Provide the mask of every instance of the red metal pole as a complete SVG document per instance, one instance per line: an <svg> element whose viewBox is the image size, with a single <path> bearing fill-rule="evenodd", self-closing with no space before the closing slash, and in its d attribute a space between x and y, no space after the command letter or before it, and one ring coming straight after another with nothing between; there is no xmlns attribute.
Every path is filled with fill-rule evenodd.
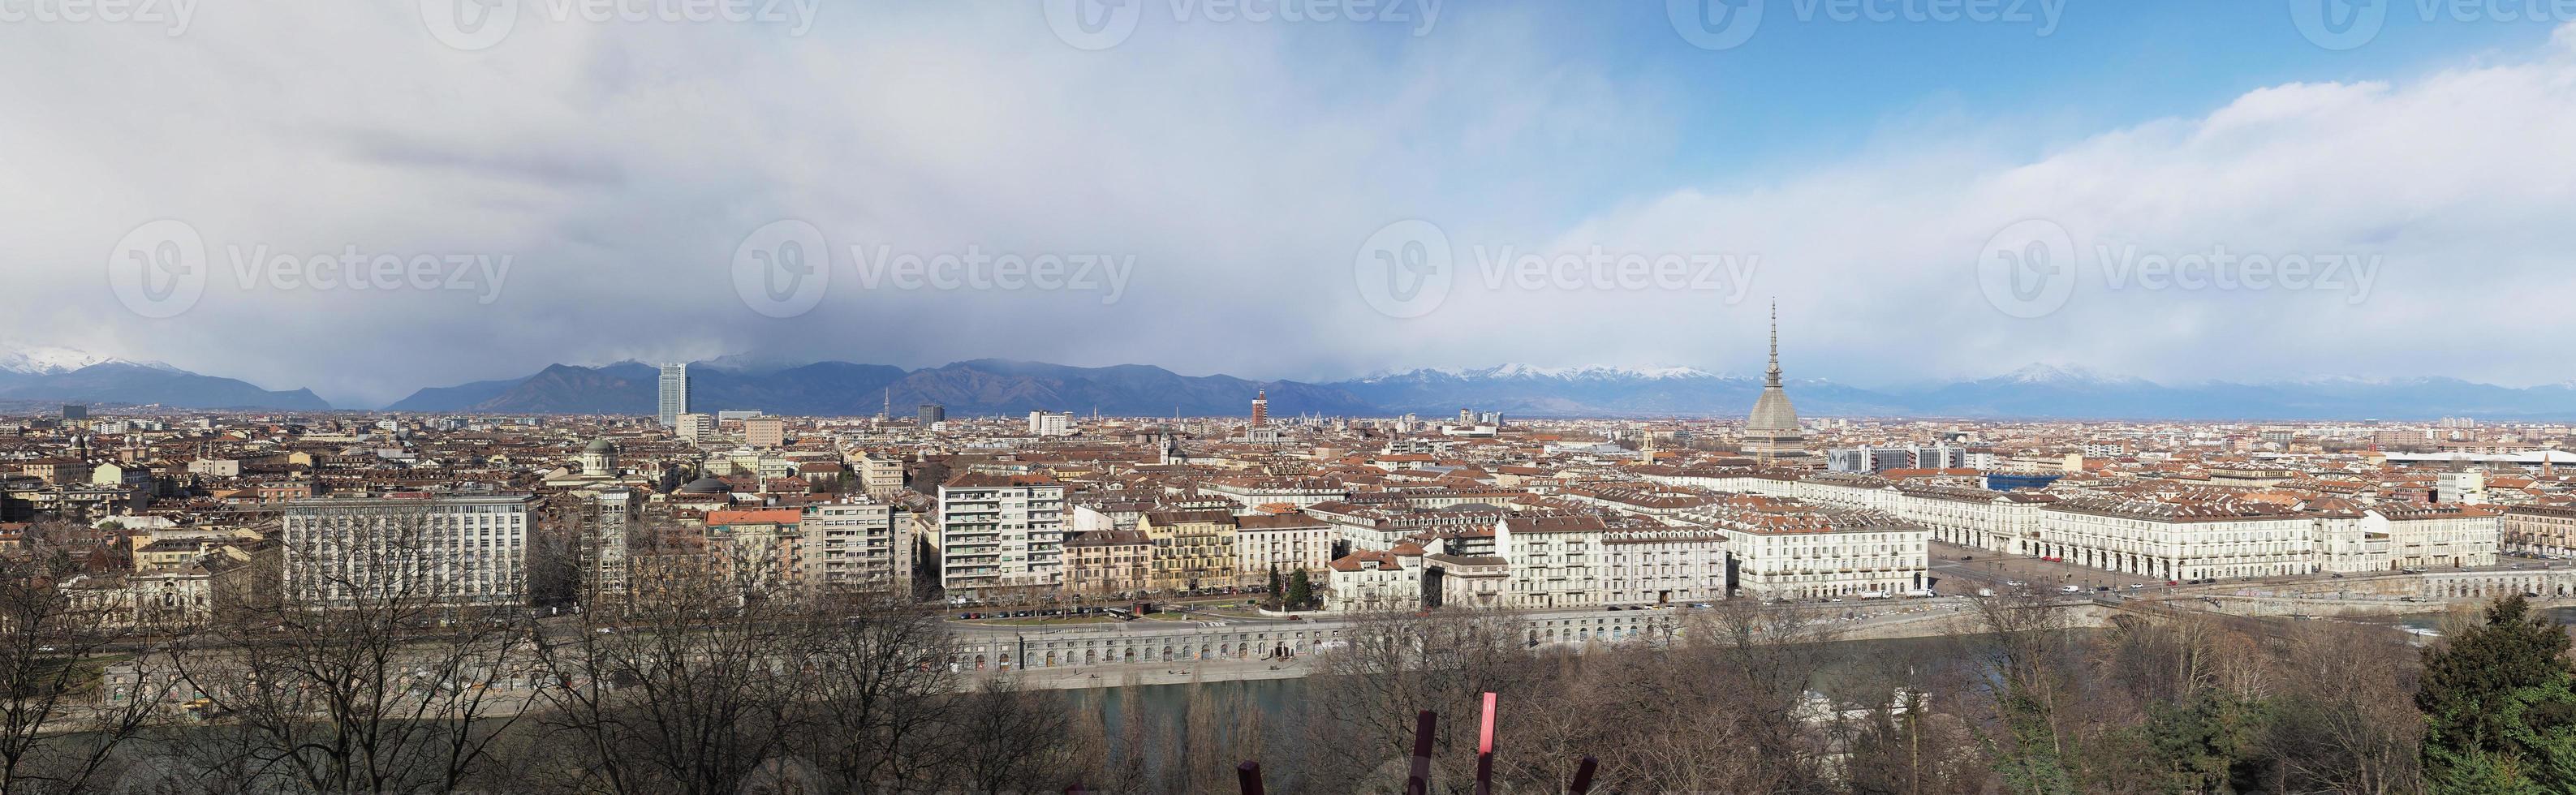
<svg viewBox="0 0 2576 795"><path fill-rule="evenodd" d="M1571 795L1587 795L1592 786L1597 767L1597 758L1587 754L1581 760L1572 784L1569 788Z"/></svg>
<svg viewBox="0 0 2576 795"><path fill-rule="evenodd" d="M1428 795L1428 781L1430 773L1432 748L1437 719L1436 711L1424 710L1419 713L1410 774L1406 783L1406 795Z"/></svg>
<svg viewBox="0 0 2576 795"><path fill-rule="evenodd" d="M1494 692L1485 692L1482 701L1482 714L1476 775L1475 795L1492 795L1492 767L1495 738L1496 705L1497 697Z"/></svg>
<svg viewBox="0 0 2576 795"><path fill-rule="evenodd" d="M1239 789L1242 795L1264 795L1264 786L1258 762L1249 760L1239 764L1237 768Z"/></svg>

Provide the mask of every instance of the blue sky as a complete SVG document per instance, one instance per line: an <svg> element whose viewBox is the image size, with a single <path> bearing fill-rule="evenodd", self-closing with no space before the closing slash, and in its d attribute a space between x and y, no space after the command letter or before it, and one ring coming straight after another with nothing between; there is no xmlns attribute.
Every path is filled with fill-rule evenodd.
<svg viewBox="0 0 2576 795"><path fill-rule="evenodd" d="M1097 1L779 3L772 18L668 19L678 5L625 0L628 19L543 0L513 2L509 20L465 32L449 0L387 4L190 6L189 20L0 20L0 67L47 77L0 84L0 228L0 254L27 309L0 319L0 345L71 347L315 391L342 405L382 405L423 386L524 375L550 363L750 357L927 365L985 356L1310 380L1421 366L1676 365L1758 372L1764 300L1780 299L1790 372L1863 384L1986 376L2044 360L2169 381L2448 375L2518 385L2564 380L2549 339L2566 334L2565 219L2576 212L2576 27L2486 18L2521 6L2382 4L2375 35L2329 50L2293 21L2302 0L2071 3L2042 36L2043 21L1844 22L1777 0L1739 47L1693 47L1656 2L1443 2L1436 23L1219 20L1206 0L1139 0L1135 28L1105 41L1048 15Z"/></svg>

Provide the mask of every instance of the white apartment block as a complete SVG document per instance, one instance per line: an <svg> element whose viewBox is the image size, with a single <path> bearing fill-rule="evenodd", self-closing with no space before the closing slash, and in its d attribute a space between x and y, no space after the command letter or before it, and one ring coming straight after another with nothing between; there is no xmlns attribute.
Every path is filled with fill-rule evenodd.
<svg viewBox="0 0 2576 795"><path fill-rule="evenodd" d="M1927 586L1929 530L1882 511L1817 506L1767 498L1740 498L1700 516L1727 537L1727 550L1733 559L1735 586L1746 595L1764 599L1809 599L1877 594L1898 595Z"/></svg>
<svg viewBox="0 0 2576 795"><path fill-rule="evenodd" d="M954 478L939 488L939 547L941 554L941 585L953 597L970 597L1001 589L1052 589L1063 582L1063 544L1066 520L1065 486L1041 476L968 473Z"/></svg>
<svg viewBox="0 0 2576 795"><path fill-rule="evenodd" d="M1035 411L1028 414L1028 432L1035 436L1067 436L1073 433L1072 415L1068 412L1055 412Z"/></svg>
<svg viewBox="0 0 2576 795"><path fill-rule="evenodd" d="M683 413L675 416L674 422L677 437L692 445L699 445L711 440L717 435L718 422L714 416L700 413Z"/></svg>
<svg viewBox="0 0 2576 795"><path fill-rule="evenodd" d="M1300 514L1277 516L1249 515L1237 517L1237 528L1234 540L1239 569L1246 584L1266 585L1268 574L1276 570L1284 578L1291 571L1304 570L1311 575L1323 573L1329 565L1332 548L1339 535L1335 525Z"/></svg>
<svg viewBox="0 0 2576 795"><path fill-rule="evenodd" d="M2130 574L2170 580L2259 577L2315 573L2316 518L2282 506L2239 500L2223 495L2167 495L2163 498L2087 497L2061 501L2041 510L2039 538L2028 554L2061 558L2066 562Z"/></svg>
<svg viewBox="0 0 2576 795"><path fill-rule="evenodd" d="M1507 609L1543 610L1601 605L1609 558L1605 545L1608 529L1599 518L1588 516L1512 517L1498 522L1494 529L1496 554L1509 562L1509 576L1502 606Z"/></svg>
<svg viewBox="0 0 2576 795"><path fill-rule="evenodd" d="M2432 506L2377 506L2365 512L2363 523L2364 532L2383 533L2388 537L2391 566L2399 568L2455 568L2497 565L2502 545L2502 510L2477 504L2447 504Z"/></svg>
<svg viewBox="0 0 2576 795"><path fill-rule="evenodd" d="M285 504L280 528L285 596L309 604L344 604L358 600L423 600L453 604L499 605L520 603L526 593L526 561L535 498L526 496L420 497L303 500Z"/></svg>
<svg viewBox="0 0 2576 795"><path fill-rule="evenodd" d="M1893 511L1902 519L1927 527L1934 540L1966 547L2018 554L2038 538L2039 510L2056 499L2040 493L2002 492L1974 488L1908 485L1897 487L1898 495Z"/></svg>
<svg viewBox="0 0 2576 795"><path fill-rule="evenodd" d="M806 507L801 524L800 555L804 581L809 588L828 593L887 593L908 597L912 592L912 546L910 542L911 512L895 505L853 501Z"/></svg>
<svg viewBox="0 0 2576 795"><path fill-rule="evenodd" d="M883 451L868 451L853 457L851 463L857 474L861 488L871 497L883 499L891 496L905 487L904 478L903 457L898 453Z"/></svg>
<svg viewBox="0 0 2576 795"><path fill-rule="evenodd" d="M1400 552L1372 551L1357 552L1331 562L1326 580L1325 609L1330 612L1347 613L1419 610L1422 602L1422 557L1420 549L1407 546Z"/></svg>
<svg viewBox="0 0 2576 795"><path fill-rule="evenodd" d="M1726 595L1726 536L1707 527L1686 525L1660 528L1613 528L1605 534L1604 598L1611 604L1664 604L1721 599Z"/></svg>
<svg viewBox="0 0 2576 795"><path fill-rule="evenodd" d="M1247 509L1270 504L1289 504L1301 510L1309 506L1347 499L1351 489L1336 481L1299 479L1220 477L1205 480L1197 484L1199 492L1226 498Z"/></svg>
<svg viewBox="0 0 2576 795"><path fill-rule="evenodd" d="M614 597L628 594L630 565L629 556L630 522L636 511L632 492L622 488L600 490L592 495L588 544L592 563L588 586L591 592Z"/></svg>

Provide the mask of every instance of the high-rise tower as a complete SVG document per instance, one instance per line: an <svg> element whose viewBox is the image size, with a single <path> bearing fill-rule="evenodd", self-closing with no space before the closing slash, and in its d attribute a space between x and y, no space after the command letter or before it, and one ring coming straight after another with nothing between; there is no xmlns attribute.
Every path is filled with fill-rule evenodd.
<svg viewBox="0 0 2576 795"><path fill-rule="evenodd" d="M659 384L658 419L664 427L676 427L679 415L689 413L687 364L665 364L660 367Z"/></svg>
<svg viewBox="0 0 2576 795"><path fill-rule="evenodd" d="M1774 300L1771 310L1770 351L1765 386L1752 411L1743 434L1743 451L1761 461L1804 458L1808 453L1803 446L1803 435L1796 412L1784 390L1779 360L1777 306Z"/></svg>
<svg viewBox="0 0 2576 795"><path fill-rule="evenodd" d="M1250 426L1255 427L1265 427L1267 420L1267 411L1266 388L1257 390L1256 397L1251 404Z"/></svg>

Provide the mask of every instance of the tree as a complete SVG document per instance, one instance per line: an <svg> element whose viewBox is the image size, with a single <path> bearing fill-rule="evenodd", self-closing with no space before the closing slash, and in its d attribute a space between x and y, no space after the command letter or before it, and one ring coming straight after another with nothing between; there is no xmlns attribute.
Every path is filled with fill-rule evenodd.
<svg viewBox="0 0 2576 795"><path fill-rule="evenodd" d="M1314 600L1313 586L1310 578L1305 569L1301 568L1292 571L1288 579L1287 592L1287 608L1291 610L1307 609Z"/></svg>
<svg viewBox="0 0 2576 795"><path fill-rule="evenodd" d="M207 701L209 714L225 715L224 730L194 733L182 745L194 765L225 769L241 783L329 792L397 792L470 790L495 762L496 738L510 730L523 714L527 639L536 629L519 605L475 602L472 562L458 563L449 532L422 506L356 506L320 512L302 528L281 534L287 579L282 594L256 590L218 595L216 631L186 635L171 654L178 673ZM506 595L511 583L491 586Z"/></svg>
<svg viewBox="0 0 2576 795"><path fill-rule="evenodd" d="M1285 594L1282 583L1282 579L1277 567L1274 563L1269 569L1267 585L1268 601L1275 608L1285 608Z"/></svg>
<svg viewBox="0 0 2576 795"><path fill-rule="evenodd" d="M2428 718L2421 753L2429 789L2444 793L2539 791L2566 792L2576 787L2576 679L2565 658L2570 642L2566 633L2530 610L2524 598L2517 594L2495 602L2485 611L2485 622L2457 633L2447 645L2425 651L2423 681L2415 702Z"/></svg>
<svg viewBox="0 0 2576 795"><path fill-rule="evenodd" d="M90 785L119 747L136 738L161 702L146 692L171 676L166 656L137 654L111 674L101 671L111 646L140 641L134 622L146 611L118 589L87 597L64 584L80 575L80 566L51 541L55 535L81 532L65 526L39 526L27 532L23 551L0 558L0 687L8 696L0 705L0 793L82 790Z"/></svg>

